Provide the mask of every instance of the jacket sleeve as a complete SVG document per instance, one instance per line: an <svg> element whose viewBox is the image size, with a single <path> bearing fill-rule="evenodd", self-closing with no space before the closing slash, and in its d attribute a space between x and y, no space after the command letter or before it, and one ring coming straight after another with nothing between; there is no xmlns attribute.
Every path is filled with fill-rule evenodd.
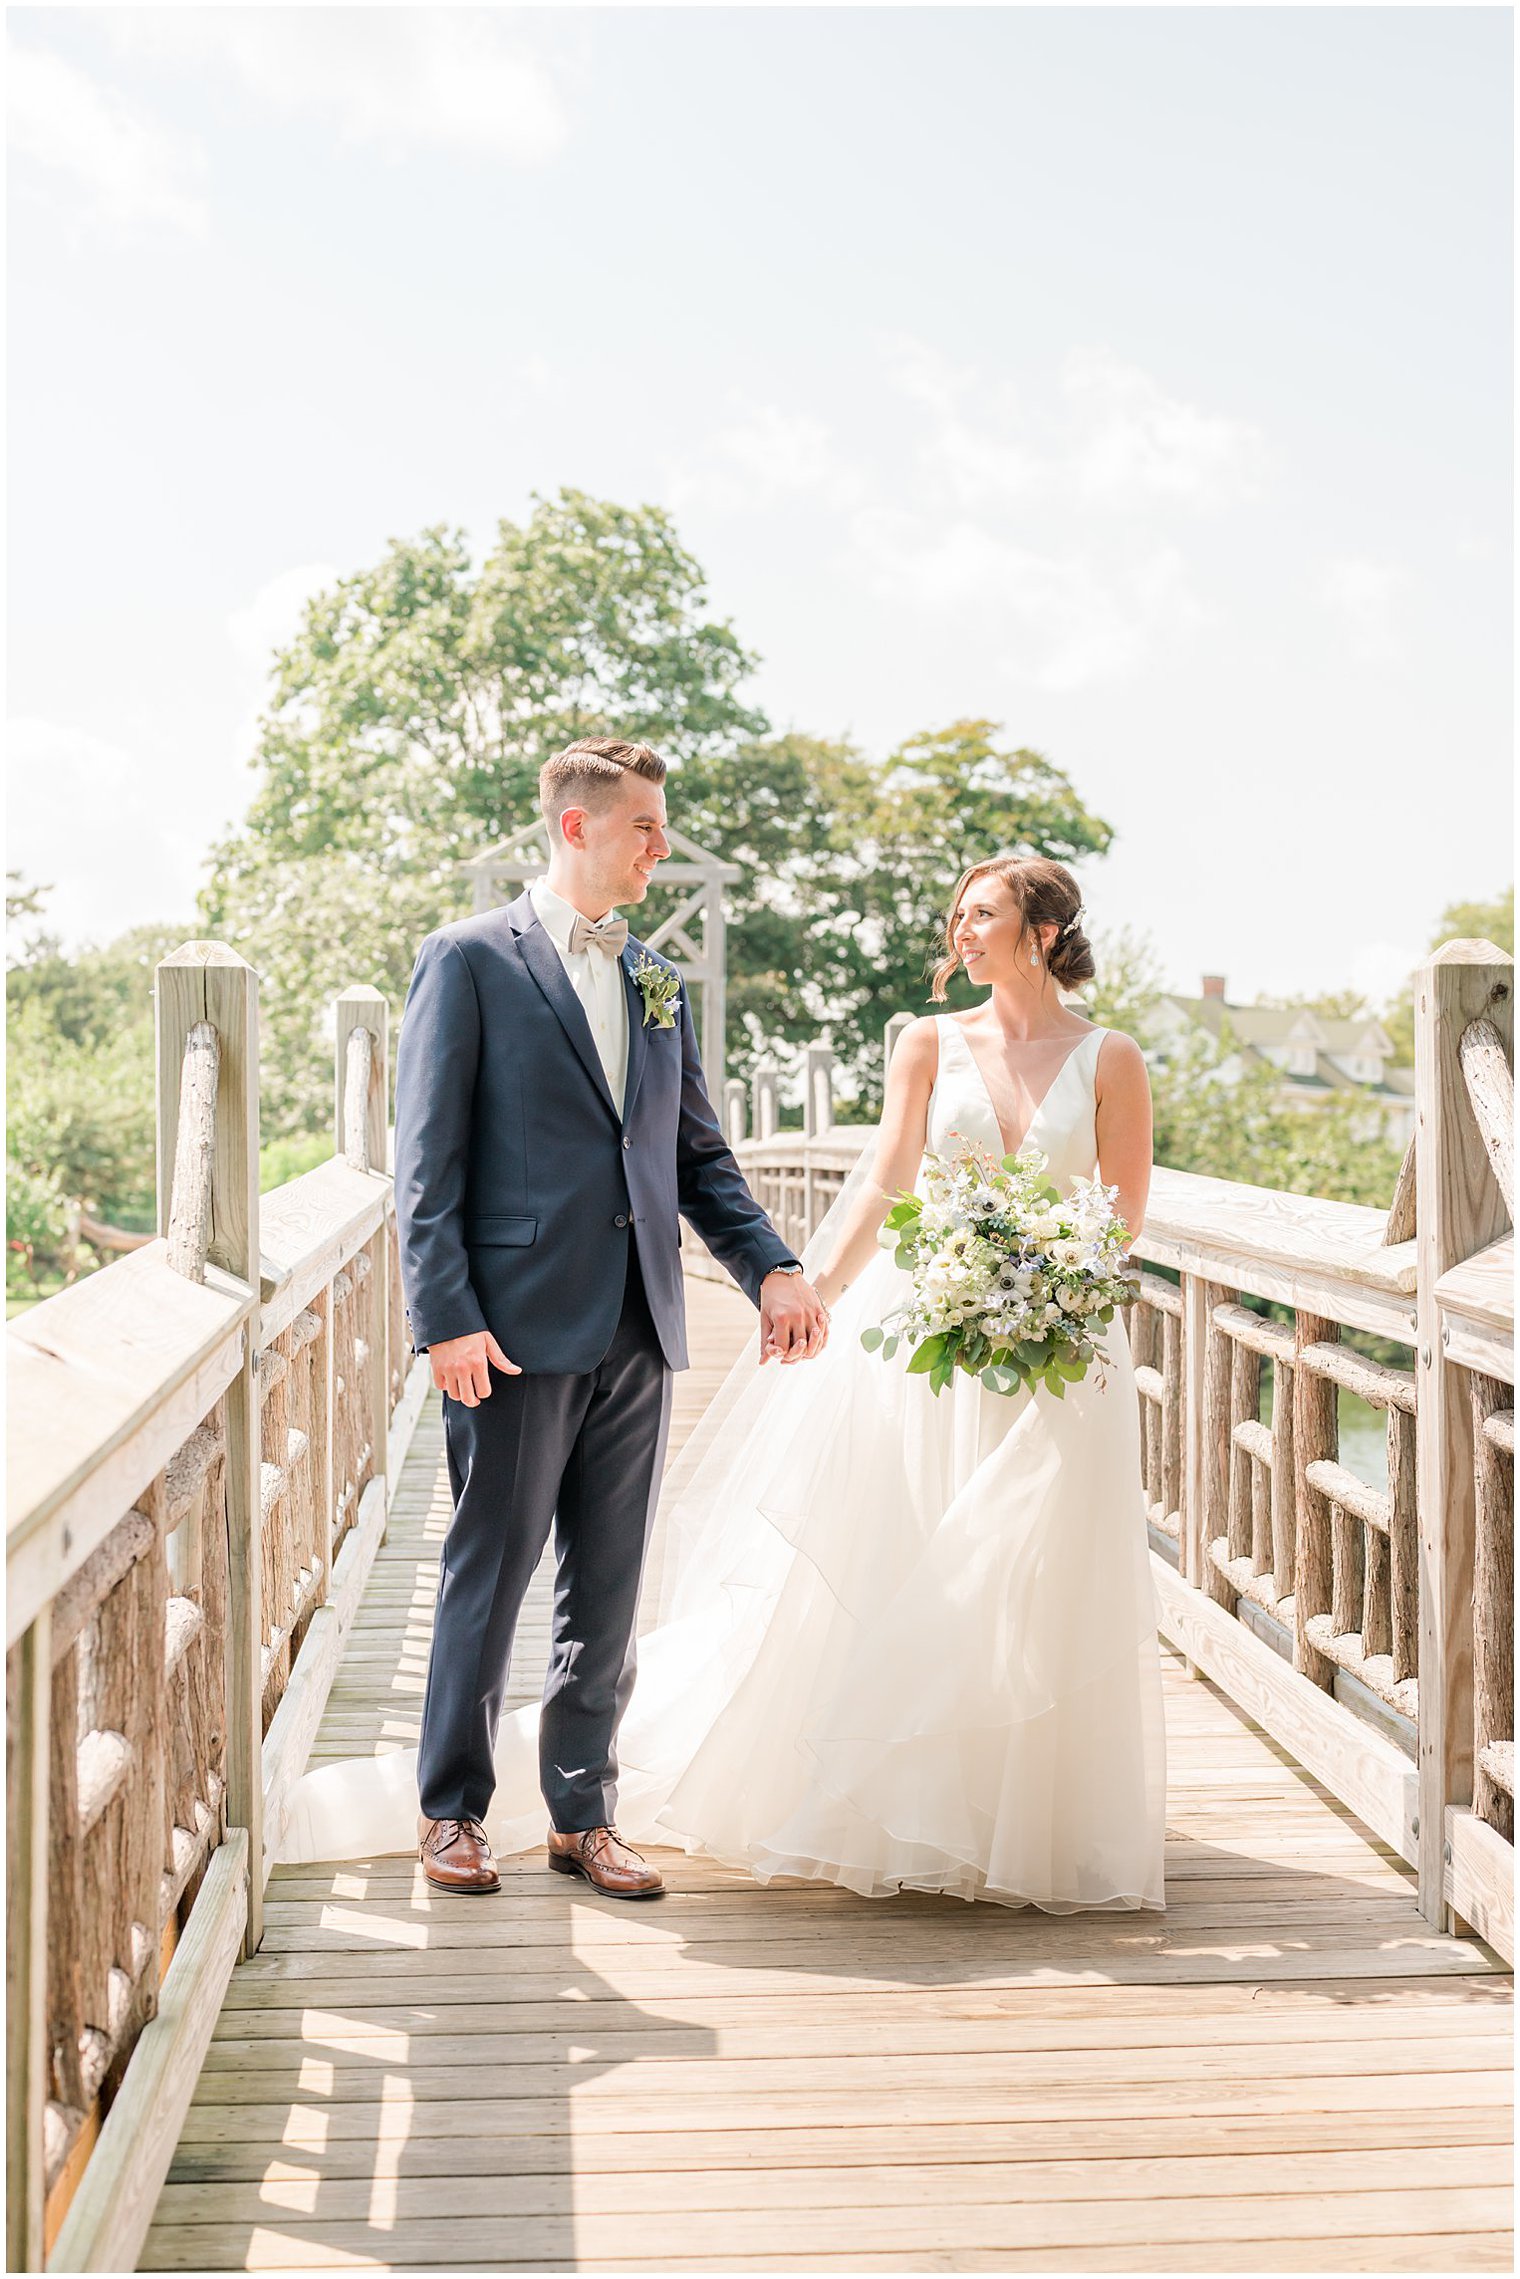
<svg viewBox="0 0 1520 2279"><path fill-rule="evenodd" d="M444 934L425 938L415 965L398 1043L395 1118L395 1192L401 1271L416 1350L486 1329L485 1317L469 1279L464 1224L473 1100L480 1048L480 1017L474 982L462 950Z"/></svg>
<svg viewBox="0 0 1520 2279"><path fill-rule="evenodd" d="M758 1306L761 1281L776 1267L799 1263L751 1192L723 1133L707 1092L685 990L680 1013L683 1058L681 1104L677 1143L678 1202L680 1211L748 1297Z"/></svg>

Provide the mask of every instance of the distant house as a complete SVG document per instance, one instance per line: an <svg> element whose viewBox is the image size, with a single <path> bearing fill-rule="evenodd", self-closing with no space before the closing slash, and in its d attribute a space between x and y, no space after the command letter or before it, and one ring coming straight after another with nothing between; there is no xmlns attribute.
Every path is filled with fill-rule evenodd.
<svg viewBox="0 0 1520 2279"><path fill-rule="evenodd" d="M1303 1008L1287 1009L1232 1004L1226 998L1224 976L1204 975L1200 997L1168 993L1162 996L1152 1038L1153 1054L1164 1063L1169 1042L1200 1026L1217 1039L1227 1019L1235 1049L1222 1068L1226 1078L1252 1062L1265 1062L1281 1072L1283 1099L1313 1105L1338 1093L1360 1093L1376 1106L1386 1135L1404 1147L1414 1130L1413 1069L1391 1066L1394 1044L1377 1018L1331 1019Z"/></svg>

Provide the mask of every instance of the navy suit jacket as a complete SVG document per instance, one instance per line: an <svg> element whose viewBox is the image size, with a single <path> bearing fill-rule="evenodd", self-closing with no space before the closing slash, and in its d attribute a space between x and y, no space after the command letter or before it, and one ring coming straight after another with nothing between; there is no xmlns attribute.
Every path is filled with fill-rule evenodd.
<svg viewBox="0 0 1520 2279"><path fill-rule="evenodd" d="M428 935L417 956L397 1049L395 1192L404 1290L416 1349L488 1328L511 1360L532 1373L585 1373L597 1367L612 1342L625 1292L628 1242L634 1243L653 1320L670 1368L688 1366L678 1217L684 1215L753 1303L766 1273L795 1259L748 1189L707 1096L685 987L674 1027L646 1025L633 967L648 952L631 935L620 961L628 1000L628 1059L623 1113L615 1107L588 1022L553 943L525 893L509 906L460 921Z"/></svg>

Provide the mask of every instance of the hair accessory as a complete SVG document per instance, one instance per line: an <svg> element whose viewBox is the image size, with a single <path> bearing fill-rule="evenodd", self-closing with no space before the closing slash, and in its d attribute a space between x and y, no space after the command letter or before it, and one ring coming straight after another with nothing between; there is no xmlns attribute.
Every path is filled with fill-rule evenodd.
<svg viewBox="0 0 1520 2279"><path fill-rule="evenodd" d="M1058 932L1057 939L1062 938L1074 928L1078 926L1080 920L1085 914L1085 904L1079 904L1077 910L1063 923Z"/></svg>

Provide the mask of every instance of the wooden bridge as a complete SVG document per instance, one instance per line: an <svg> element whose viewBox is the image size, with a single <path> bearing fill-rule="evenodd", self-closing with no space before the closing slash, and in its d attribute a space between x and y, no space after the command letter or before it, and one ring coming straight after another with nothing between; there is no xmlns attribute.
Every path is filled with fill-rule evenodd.
<svg viewBox="0 0 1520 2279"><path fill-rule="evenodd" d="M869 1903L830 1888L771 1886L673 1855L663 1903L634 1911L548 1875L540 1853L509 1862L501 1901L465 1910L429 1896L403 1858L271 1871L264 1831L309 1756L402 1746L415 1737L447 1491L434 1399L403 1351L385 1144L386 1011L368 990L339 998L334 1158L273 1195L257 1195L256 981L232 952L193 944L159 969L161 1237L13 1324L9 1602L9 2268L247 2268L1460 2269L1508 2266L1512 1927L1512 967L1487 944L1455 944L1419 977L1418 1136L1390 1216L1158 1172L1133 1314L1154 1567L1164 1612L1169 1765L1166 1914L1054 1916L913 1896ZM814 1066L809 1134L741 1139L751 1184L795 1242L813 1225L860 1145L832 1124ZM755 1319L696 1254L690 1293L697 1367L679 1383L677 1446ZM1343 1464L1338 1432L1353 1412L1383 1419L1386 1479ZM536 1695L547 1634L545 1576L524 1621L516 1697Z"/></svg>

